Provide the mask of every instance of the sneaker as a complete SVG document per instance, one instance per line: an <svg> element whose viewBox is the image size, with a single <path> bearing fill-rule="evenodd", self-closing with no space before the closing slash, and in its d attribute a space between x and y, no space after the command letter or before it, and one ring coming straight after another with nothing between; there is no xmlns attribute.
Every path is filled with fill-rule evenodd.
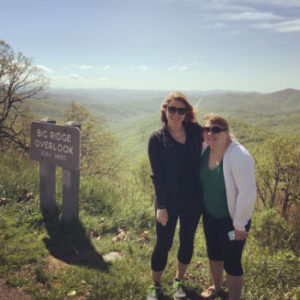
<svg viewBox="0 0 300 300"><path fill-rule="evenodd" d="M147 291L146 300L158 300L162 299L163 293L162 295L161 286L159 283L152 283L147 289Z"/></svg>
<svg viewBox="0 0 300 300"><path fill-rule="evenodd" d="M175 289L174 296L174 300L187 300L186 287L183 280L179 279L175 279L174 284Z"/></svg>
<svg viewBox="0 0 300 300"><path fill-rule="evenodd" d="M220 295L221 295L222 290L218 291L216 290L214 286L210 286L210 287L206 289L201 293L201 297L204 299L214 299Z"/></svg>

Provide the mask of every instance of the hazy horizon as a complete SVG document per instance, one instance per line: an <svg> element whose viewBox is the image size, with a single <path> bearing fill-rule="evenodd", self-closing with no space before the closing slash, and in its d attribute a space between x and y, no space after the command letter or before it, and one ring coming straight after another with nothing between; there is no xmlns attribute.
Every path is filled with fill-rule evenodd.
<svg viewBox="0 0 300 300"><path fill-rule="evenodd" d="M141 92L145 91L146 92L168 92L166 93L173 91L173 90L167 89L150 89L144 88L146 89L128 88L100 88L96 87L92 88L66 88L60 87L58 88L47 88L46 91L76 91L74 92L81 91L124 91ZM268 92L261 92L253 90L249 91L245 90L230 90L214 89L208 90L194 89L190 89L184 90L174 89L174 90L183 92L190 92L211 93L253 93L270 94L286 90L295 90L300 91L300 88L298 89L288 87L286 88L272 91Z"/></svg>

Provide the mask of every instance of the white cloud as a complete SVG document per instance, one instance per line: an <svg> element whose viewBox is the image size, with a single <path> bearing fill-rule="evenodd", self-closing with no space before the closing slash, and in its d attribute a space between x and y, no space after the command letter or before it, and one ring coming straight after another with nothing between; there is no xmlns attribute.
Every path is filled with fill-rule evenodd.
<svg viewBox="0 0 300 300"><path fill-rule="evenodd" d="M70 74L72 75L68 76L68 79L76 80L83 79L83 77L77 74Z"/></svg>
<svg viewBox="0 0 300 300"><path fill-rule="evenodd" d="M246 0L242 1L238 0L211 0L209 6L224 9L229 8L233 10L235 9L238 10L243 7L245 7L245 5L258 4L261 6L273 5L285 7L300 7L300 3L299 0ZM209 1L206 0L198 1L203 3L201 4L205 4Z"/></svg>
<svg viewBox="0 0 300 300"><path fill-rule="evenodd" d="M261 5L273 5L287 7L300 7L300 3L299 0L248 0L248 2L253 3L259 3Z"/></svg>
<svg viewBox="0 0 300 300"><path fill-rule="evenodd" d="M192 62L190 62L180 66L176 65L171 66L167 68L167 70L172 71L181 71L179 72L187 71L192 68L197 67L200 65L202 67L206 66L205 65L205 62L200 62L200 63L196 61Z"/></svg>
<svg viewBox="0 0 300 300"><path fill-rule="evenodd" d="M256 21L262 21L283 20L288 18L281 16L277 15L272 12L263 12L252 10L253 11L248 10L247 11L236 13L238 12L224 13L204 13L198 14L198 17L202 20L200 21L205 22L205 25L200 26L206 28L218 28L224 27L224 23L222 22L241 21L251 22Z"/></svg>
<svg viewBox="0 0 300 300"><path fill-rule="evenodd" d="M52 70L43 65L36 65L35 67L39 70L47 72L51 72Z"/></svg>
<svg viewBox="0 0 300 300"><path fill-rule="evenodd" d="M150 68L149 67L144 65L140 65L139 67L138 65L138 69L143 70L141 71L146 71Z"/></svg>
<svg viewBox="0 0 300 300"><path fill-rule="evenodd" d="M137 66L132 66L131 69L134 70L139 70L144 72L148 70L149 68L149 67L144 65L141 65Z"/></svg>
<svg viewBox="0 0 300 300"><path fill-rule="evenodd" d="M180 68L179 66L179 71L187 71L188 69L188 67L186 66L181 66Z"/></svg>
<svg viewBox="0 0 300 300"><path fill-rule="evenodd" d="M230 21L248 21L267 20L273 20L284 19L283 17L279 16L276 15L271 12L266 12L250 11L252 12L247 11L247 12L240 13L224 14L219 15L219 18L223 20Z"/></svg>
<svg viewBox="0 0 300 300"><path fill-rule="evenodd" d="M90 70L94 69L94 67L89 65L83 65L78 68L85 70Z"/></svg>
<svg viewBox="0 0 300 300"><path fill-rule="evenodd" d="M212 3L208 3L208 8L221 10L222 11L237 11L239 12L247 10L247 11L251 10L255 10L254 9L248 6L239 5L235 4L229 4L228 2L224 3L224 2L215 1Z"/></svg>
<svg viewBox="0 0 300 300"><path fill-rule="evenodd" d="M223 28L225 27L224 23L223 23L217 22L219 23L208 23L200 25L200 28L209 29L218 29Z"/></svg>
<svg viewBox="0 0 300 300"><path fill-rule="evenodd" d="M111 68L112 67L108 65L103 68L106 72L107 71L111 69Z"/></svg>
<svg viewBox="0 0 300 300"><path fill-rule="evenodd" d="M269 29L280 33L291 32L300 32L300 19L295 20L289 21L274 23L266 23L254 24L253 27L263 29Z"/></svg>
<svg viewBox="0 0 300 300"><path fill-rule="evenodd" d="M104 77L99 77L101 78L97 78L97 81L107 81L108 79Z"/></svg>

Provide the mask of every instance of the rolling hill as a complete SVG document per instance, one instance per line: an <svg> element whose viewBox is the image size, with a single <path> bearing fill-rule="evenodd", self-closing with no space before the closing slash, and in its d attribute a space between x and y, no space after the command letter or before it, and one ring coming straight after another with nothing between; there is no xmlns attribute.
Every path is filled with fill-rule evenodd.
<svg viewBox="0 0 300 300"><path fill-rule="evenodd" d="M122 152L131 160L146 149L147 140L151 132L161 126L159 113L161 102L168 93L164 91L110 90L61 90L45 95L46 100L30 102L31 110L40 117L46 117L54 118L59 122L62 117L62 110L66 107L68 102L73 101L85 105L93 115L105 118L113 134L118 138ZM197 91L188 91L184 92L199 111L200 123L202 114L213 111L228 116L234 134L241 142L251 147L254 144L274 135L295 135L300 136L300 91L292 89L287 89L268 94L239 92L220 92L212 93Z"/></svg>

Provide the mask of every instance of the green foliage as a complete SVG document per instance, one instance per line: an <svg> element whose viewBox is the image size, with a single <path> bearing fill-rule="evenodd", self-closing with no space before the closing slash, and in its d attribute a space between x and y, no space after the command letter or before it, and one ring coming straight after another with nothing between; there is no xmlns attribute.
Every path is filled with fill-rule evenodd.
<svg viewBox="0 0 300 300"><path fill-rule="evenodd" d="M99 188L99 181L82 177L81 202L85 195L92 198L105 197L114 207L109 214L105 211L94 214L82 207L81 212L82 228L66 228L56 219L40 222L37 203L33 202L12 203L1 207L0 222L0 245L5 245L0 251L1 264L0 269L0 277L5 276L8 285L21 287L34 299L60 300L80 297L87 300L98 299L108 299L112 300L144 298L146 288L151 281L150 258L155 240L154 210L147 187L150 183L143 185L147 177L147 156L143 155L132 170L131 181L136 184L114 186L110 191L108 182L102 184L107 186L108 192L103 188ZM257 215L253 220L248 243L246 244L243 261L245 273L245 285L243 293L244 300L271 299L282 300L288 293L291 299L299 295L298 284L300 277L300 267L299 256L285 245L278 252L273 241L283 237L282 232L286 232L285 222L272 212L266 212ZM196 295L209 284L209 272L203 231L200 227L196 235L194 256L190 265L186 282L189 289ZM177 229L163 280L164 293L172 295L172 282L176 268L176 256L179 240ZM99 267L99 257L111 251L117 251L123 254L122 259L108 264L106 269ZM60 258L65 267L52 270L54 266L45 258L54 253L64 253ZM123 228L128 235L124 241L116 242L111 239L116 236L118 228ZM90 243L94 248L93 252L84 250L83 243ZM100 237L88 235L92 228L98 231ZM142 229L146 231L146 240L140 240ZM274 247L274 252L266 251L267 243ZM133 176L146 176L137 182ZM272 238L266 241L268 232ZM95 202L96 210L99 206ZM101 215L101 224L98 223Z"/></svg>
<svg viewBox="0 0 300 300"><path fill-rule="evenodd" d="M34 200L30 205L22 207L22 215L19 219L18 221L20 225L27 225L29 228L34 229L39 229L43 227L44 218L40 209L40 206L38 200Z"/></svg>
<svg viewBox="0 0 300 300"><path fill-rule="evenodd" d="M0 145L12 145L23 149L28 150L28 145L26 139L24 142L24 129L22 126L24 122L27 110L23 108L22 104L29 99L37 99L46 86L48 81L40 71L34 66L32 64L30 59L26 57L21 53L15 53L11 47L2 40L0 40ZM25 127L25 131L29 128Z"/></svg>
<svg viewBox="0 0 300 300"><path fill-rule="evenodd" d="M133 185L136 186L141 194L142 198L149 198L152 200L154 199L155 195L154 189L152 181L150 177L150 170L151 172L150 162L147 154L143 152L137 159L135 165L133 165L132 169L132 173Z"/></svg>
<svg viewBox="0 0 300 300"><path fill-rule="evenodd" d="M230 117L245 121L245 122L263 130L271 131L277 134L285 135L300 135L300 125L299 120L300 108L299 104L300 90L287 89L269 94L249 93L228 93L203 96L200 104L203 109L207 111L212 111Z"/></svg>
<svg viewBox="0 0 300 300"><path fill-rule="evenodd" d="M296 253L290 250L284 250L282 251L278 251L276 254L276 258L284 262L292 262L290 263L296 262L296 263L300 262L300 257L294 254Z"/></svg>
<svg viewBox="0 0 300 300"><path fill-rule="evenodd" d="M272 209L265 209L255 214L255 220L251 232L260 246L265 249L271 253L274 253L279 250L286 249L291 249L293 246L293 235L285 219L281 217L279 213Z"/></svg>
<svg viewBox="0 0 300 300"><path fill-rule="evenodd" d="M134 163L142 153L146 151L149 137L152 131L156 130L162 126L160 119L159 113L155 112L157 113L152 114L142 115L138 115L129 119L121 120L112 125L112 129L114 133L118 139L120 144L120 149L125 157L126 159L125 164Z"/></svg>
<svg viewBox="0 0 300 300"><path fill-rule="evenodd" d="M277 300L288 299L298 299L300 294L299 295L300 263L298 260L291 261L284 259L276 252L272 255L270 252L262 251L256 244L256 240L252 239L248 241L243 254L243 265L245 272L245 282L243 295L245 296L241 299L249 300L266 299L266 300L273 299Z"/></svg>
<svg viewBox="0 0 300 300"><path fill-rule="evenodd" d="M43 98L39 101L34 100L30 100L26 103L29 105L30 109L34 115L35 115L37 120L39 120L43 118L49 118L58 121L63 120L63 112L67 107L69 102L65 102L61 101L55 99L47 100Z"/></svg>
<svg viewBox="0 0 300 300"><path fill-rule="evenodd" d="M154 217L154 199L155 195L153 185L150 176L150 165L148 157L146 153L142 153L131 166L125 177L122 178L122 184L120 188L122 196L117 204L117 211L120 211L115 220L117 227L138 232L143 229L146 230L150 229L155 223Z"/></svg>
<svg viewBox="0 0 300 300"><path fill-rule="evenodd" d="M42 263L38 263L34 270L35 274L35 281L39 283L45 284L49 282L50 279L50 275L46 273L44 267Z"/></svg>
<svg viewBox="0 0 300 300"><path fill-rule="evenodd" d="M6 222L4 218L0 215L0 249L4 248L5 242L5 233L8 227ZM4 264L5 262L4 256L3 255L1 251L0 252L0 265Z"/></svg>
<svg viewBox="0 0 300 300"><path fill-rule="evenodd" d="M0 164L0 197L4 197L8 200L13 199L19 201L27 201L31 199L38 194L39 190L38 170L36 162L31 161L27 153L23 153L22 151L10 148L6 150L0 147L0 153L1 157Z"/></svg>
<svg viewBox="0 0 300 300"><path fill-rule="evenodd" d="M64 111L64 118L65 122L70 121L74 121L81 125L81 169L83 174L103 176L110 178L114 178L116 176L120 161L120 157L117 153L117 142L108 129L104 119L97 119L91 115L87 108L83 105L76 104L75 102L71 101L68 107Z"/></svg>
<svg viewBox="0 0 300 300"><path fill-rule="evenodd" d="M98 177L93 177L89 178L85 178L81 181L80 190L80 208L85 210L88 214L95 215L110 215L113 211L116 202L120 197L120 193L117 191L116 186Z"/></svg>
<svg viewBox="0 0 300 300"><path fill-rule="evenodd" d="M9 206L5 209L5 215L6 216L2 215L2 222L5 222L5 227L0 237L5 246L0 249L0 257L2 256L5 261L5 265L0 265L0 276L3 277L4 272L8 272L8 274L14 270L20 270L23 265L34 263L41 260L45 252L45 248L41 247L41 242L34 233L27 225L20 221L23 217L23 209L24 205L18 204L20 203L16 203ZM27 203L25 206L29 206L33 204Z"/></svg>
<svg viewBox="0 0 300 300"><path fill-rule="evenodd" d="M284 217L288 220L289 211L292 204L300 205L300 140L296 137L282 137L280 138L270 139L258 146L252 151L256 162L256 169L257 185L259 198L265 207L279 207Z"/></svg>
<svg viewBox="0 0 300 300"><path fill-rule="evenodd" d="M139 102L137 106L130 106L126 101L117 105L107 105L106 109L110 112L110 122L115 122L113 129L119 140L122 148L116 148L116 144L110 140L111 134L105 121L94 118L88 111L89 107L72 103L67 106L62 103L56 107L49 107L49 111L59 116L58 109L65 108L66 120L75 120L82 122L83 148L83 162L80 181L80 219L78 224L67 227L60 221L61 191L61 169L57 167L57 214L44 218L39 209L38 188L38 164L31 161L28 156L10 149L2 149L0 164L0 198L4 197L9 200L0 207L0 278L5 278L7 284L22 288L34 299L60 300L65 299L107 299L111 300L144 298L147 285L151 282L150 259L155 240L154 191L150 176L150 164L146 153L147 141L150 133L161 126L159 119L159 107L162 97ZM243 257L243 264L245 272L244 300L271 299L277 300L288 299L293 300L299 298L300 266L299 256L296 250L294 235L284 218L274 210L263 210L255 213ZM296 161L299 146L294 139L281 139L268 149L262 142L271 136L275 142L275 135L239 120L230 118L230 122L233 132L237 139L251 149L261 173L264 169L269 170L276 161L285 162L280 168L287 172ZM209 272L203 231L200 224L195 240L195 251L190 265L186 282L195 299L199 298L200 291L209 285ZM172 281L175 275L179 240L177 229L162 282L165 294L169 295L173 294ZM285 177L278 185L276 203L273 207L282 206L287 182L296 182ZM122 259L109 263L103 262L103 255L111 251L116 251L122 254ZM127 155L122 164L122 172L113 163L119 164L119 156L115 159L115 150L121 151ZM292 201L289 211L289 215L299 216L296 201ZM126 235L123 241L116 240L121 228ZM269 205L271 192L266 189L265 203ZM263 186L263 177L257 172L259 189ZM253 120L259 113L254 110L248 114ZM94 104L93 113L101 113L99 106ZM24 197L24 191L33 193L33 198ZM240 111L239 118L247 119L245 111ZM57 266L50 262L49 258L56 259ZM270 186L274 185L274 179L268 179ZM282 149L291 155L279 154ZM263 120L267 110L259 115ZM255 144L259 144L259 148L252 149ZM47 103L43 109L47 110ZM266 173L267 178L272 175Z"/></svg>

